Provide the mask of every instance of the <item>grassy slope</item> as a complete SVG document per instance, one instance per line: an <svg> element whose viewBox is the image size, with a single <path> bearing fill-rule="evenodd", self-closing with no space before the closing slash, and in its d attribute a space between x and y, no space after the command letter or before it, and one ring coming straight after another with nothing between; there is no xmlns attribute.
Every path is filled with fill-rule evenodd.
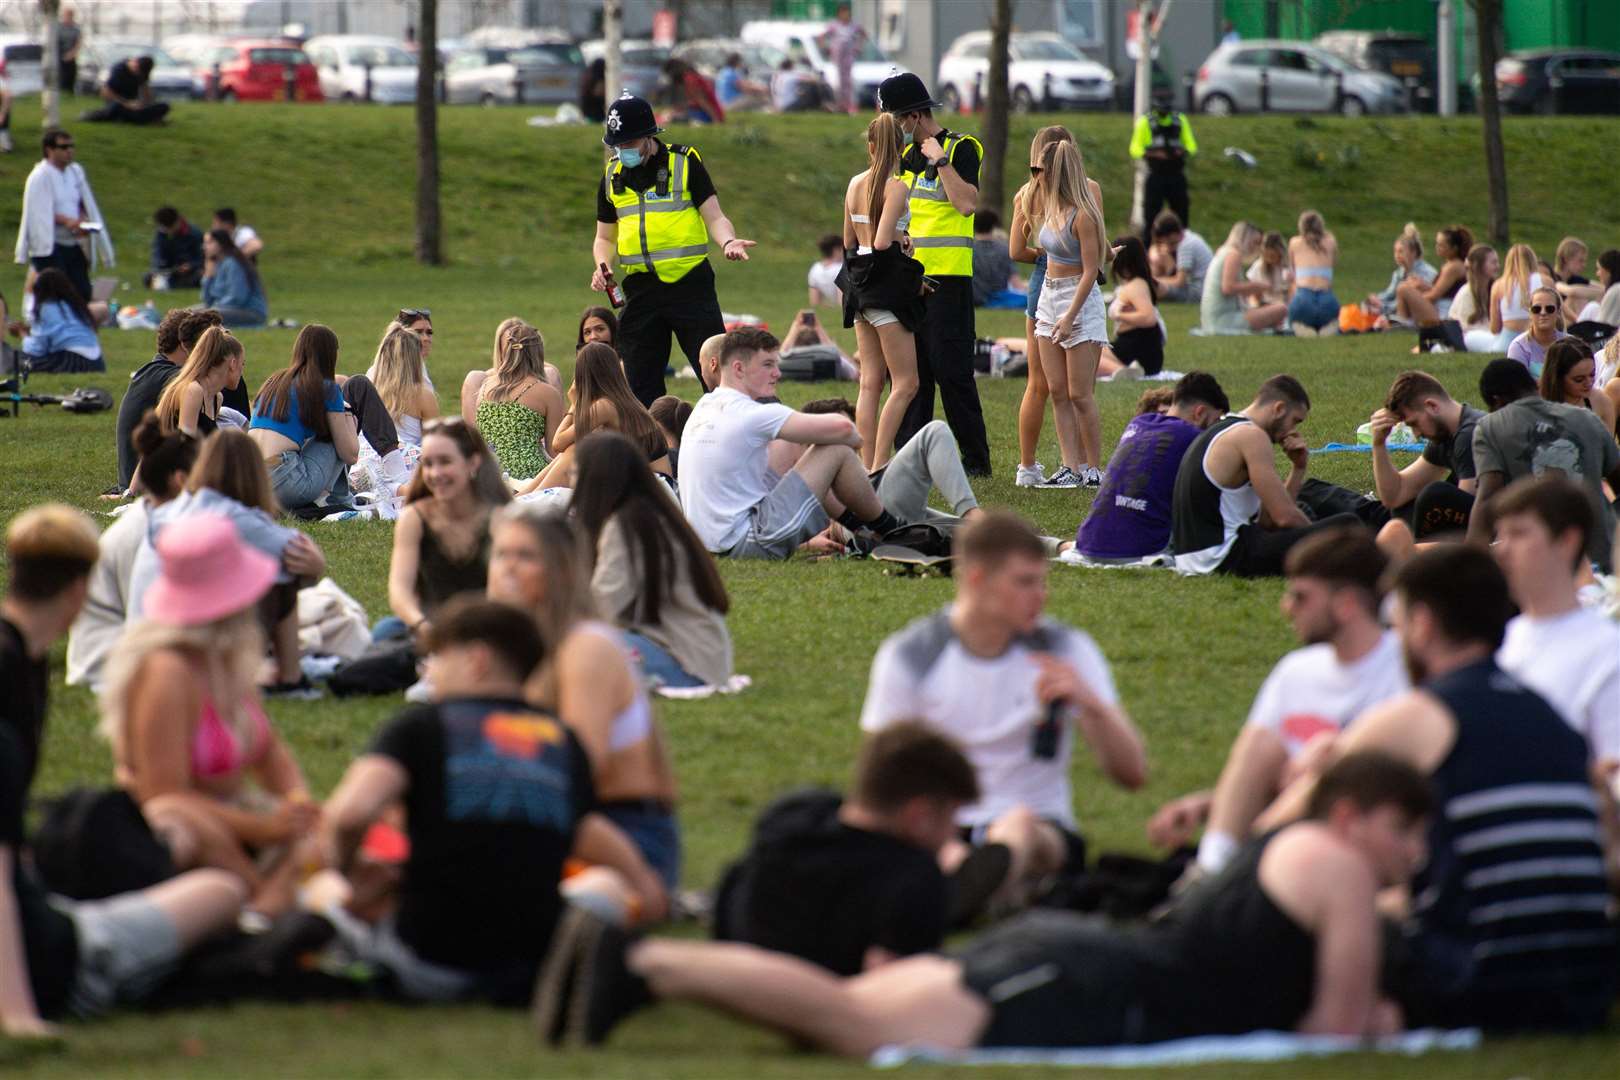
<svg viewBox="0 0 1620 1080"><path fill-rule="evenodd" d="M592 177L600 156L592 131L528 129L521 110L448 110L441 117L448 268L430 271L411 264L413 135L407 110L196 106L160 132L79 126L79 147L117 241L136 302L151 208L168 201L203 222L211 205L231 203L268 238L264 269L275 314L331 324L347 345L343 368L358 371L394 307L431 306L439 335L431 366L447 409L465 371L485 364L494 324L517 313L541 327L566 374L575 316L587 302ZM868 659L883 635L947 599L946 582L889 580L869 564L727 565L739 666L757 685L736 700L664 706L683 786L689 884L705 885L742 842L752 814L771 794L796 783L841 783L849 766ZM254 1008L119 1020L73 1030L72 1051L32 1062L40 1074L503 1074L765 1076L844 1074L844 1066L782 1053L778 1042L690 1010L662 1010L629 1026L610 1055L543 1062L517 1019L479 1009L422 1011L375 1007ZM1142 847L1140 824L1162 798L1210 782L1255 689L1291 638L1275 611L1277 584L1056 570L1051 609L1092 631L1112 660L1124 699L1148 738L1154 773L1147 791L1131 796L1102 785L1088 760L1074 769L1081 819L1102 849ZM1477 125L1469 120L1277 121L1198 121L1205 158L1193 173L1194 223L1216 244L1239 215L1287 232L1300 208L1319 207L1341 238L1341 297L1383 287L1391 237L1410 218L1427 233L1456 219L1478 226L1486 214ZM740 234L761 241L750 266L719 268L723 306L784 325L801 299L814 236L835 227L844 179L862 165L858 126L833 118L762 119L695 135ZM1195 312L1170 308L1171 367L1215 370L1237 401L1263 377L1284 369L1302 376L1318 404L1305 432L1314 444L1349 438L1408 358L1405 339L1202 341L1184 336ZM1599 145L1613 124L1568 120L1508 124L1516 235L1547 251L1569 231L1607 247L1620 213L1611 200L1570 196L1608 191L1596 158L1546 149ZM90 507L113 474L112 415L71 417L29 409L19 422L0 421L0 520L45 497ZM1549 1040L1495 1044L1486 1053L1404 1063L1373 1058L1271 1072L1276 1075L1595 1074L1613 1043ZM327 789L397 700L275 704L273 712L318 788ZM997 473L980 498L1019 509L1056 534L1071 533L1090 496L1019 492L1011 486L1019 382L981 381ZM88 693L57 688L41 791L105 779L109 769ZM388 525L313 526L338 580L376 615L384 612ZM1124 117L1072 117L1118 232L1129 210ZM151 353L147 333L107 333L108 375L34 380L36 389L99 384L119 394L125 376ZM291 331L246 333L251 384L285 362ZM1365 458L1345 455L1317 460L1312 473L1363 489L1371 485ZM1109 444L1130 416L1135 388L1100 388ZM1478 359L1433 357L1426 366L1470 397ZM33 155L25 150L0 161L0 191L17 192ZM980 313L980 334L1022 333L1016 313ZM1258 155L1259 170L1241 171L1219 154L1233 144ZM0 235L13 236L18 203L0 199ZM785 387L789 402L823 394L827 388ZM20 267L3 276L7 296L20 295ZM1011 143L1020 154L1034 125L1016 127ZM33 131L34 115L22 106L14 130ZM1041 456L1056 457L1049 424Z"/></svg>

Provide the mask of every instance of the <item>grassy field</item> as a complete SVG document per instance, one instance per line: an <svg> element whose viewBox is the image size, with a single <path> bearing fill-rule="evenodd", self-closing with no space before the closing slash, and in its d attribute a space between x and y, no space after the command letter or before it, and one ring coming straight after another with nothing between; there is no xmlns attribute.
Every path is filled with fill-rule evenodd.
<svg viewBox="0 0 1620 1080"><path fill-rule="evenodd" d="M267 239L262 264L274 315L331 324L345 344L340 369L362 371L388 318L398 306L431 307L438 339L429 365L448 411L465 370L486 365L495 324L516 313L541 328L566 375L577 313L588 302L593 185L601 154L594 130L527 128L524 110L462 108L441 113L448 267L427 270L412 263L413 131L408 110L190 105L159 131L78 125L76 142L121 254L122 302L139 302L151 210L168 202L205 225L212 206L230 204ZM691 1009L661 1008L628 1024L607 1054L541 1057L523 1017L482 1009L254 1006L75 1025L65 1051L27 1057L0 1042L0 1067L38 1076L424 1076L428 1075L750 1077L854 1075L857 1068L789 1051L780 1041ZM883 636L948 599L948 582L889 579L870 563L797 561L786 566L726 565L738 666L756 685L732 700L663 705L682 787L688 886L707 887L742 844L754 813L773 794L793 785L845 781L870 657ZM1142 823L1162 799L1210 783L1261 679L1293 641L1276 610L1279 584L1053 568L1051 611L1096 636L1150 748L1151 782L1135 795L1105 786L1089 759L1074 765L1079 816L1098 850L1142 850ZM1480 229L1486 213L1478 124L1470 119L1316 120L1197 120L1204 157L1193 170L1193 224L1216 244L1238 216L1288 232L1301 208L1318 207L1341 240L1340 297L1381 289L1390 271L1390 241L1408 219L1427 235L1456 220ZM751 264L718 267L722 306L784 326L801 303L815 236L836 229L845 179L864 164L859 124L833 117L749 119L714 131L671 133L699 144L739 234L760 241ZM1409 338L1215 340L1188 338L1195 311L1168 308L1170 367L1212 369L1238 403L1266 376L1288 370L1304 380L1317 405L1303 431L1312 445L1351 440L1395 374L1412 363ZM1546 253L1568 232L1601 249L1616 242L1620 214L1602 156L1574 152L1614 137L1612 122L1538 119L1507 123L1516 235ZM115 478L113 415L75 416L27 407L19 420L0 419L0 521L47 497L101 510L96 494ZM1613 1039L1496 1041L1478 1053L1400 1060L1371 1056L1239 1071L1257 1076L1612 1076ZM399 699L273 704L272 712L318 790L327 791ZM997 476L978 488L984 504L1012 506L1055 534L1071 535L1091 496L1014 489L1015 415L1022 382L980 381ZM109 779L110 755L93 733L96 705L88 693L56 687L39 792ZM387 523L310 526L329 556L332 576L377 616L386 613ZM1127 224L1129 122L1122 116L1071 117L1117 233ZM152 353L150 333L108 331L106 376L35 377L36 391L95 384L120 395L126 376ZM251 386L285 363L292 331L244 332ZM0 192L18 193L34 156L23 136L38 120L25 103L14 120L20 151L0 160ZM1364 491L1372 485L1366 457L1346 454L1313 460L1311 473ZM1424 363L1465 399L1476 399L1477 357L1428 357ZM1099 388L1108 446L1130 417L1136 386ZM980 313L980 335L1022 333L1018 314ZM0 236L13 237L21 198L0 198ZM1243 171L1220 153L1230 145L1255 153L1260 167ZM829 387L783 386L790 404L827 394ZM1012 133L1016 167L1035 125L1024 121ZM10 268L0 282L16 309L22 268ZM1055 465L1055 444L1048 424L1041 459ZM158 294L160 308L195 298Z"/></svg>

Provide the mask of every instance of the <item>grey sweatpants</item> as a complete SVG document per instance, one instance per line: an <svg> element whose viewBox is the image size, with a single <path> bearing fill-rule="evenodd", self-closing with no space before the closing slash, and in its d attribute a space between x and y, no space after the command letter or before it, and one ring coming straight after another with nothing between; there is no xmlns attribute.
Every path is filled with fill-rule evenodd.
<svg viewBox="0 0 1620 1080"><path fill-rule="evenodd" d="M957 442L947 423L935 419L923 426L894 456L883 471L876 490L885 509L907 524L928 523L951 523L978 504L963 467ZM952 509L949 515L928 507L929 491L935 487Z"/></svg>

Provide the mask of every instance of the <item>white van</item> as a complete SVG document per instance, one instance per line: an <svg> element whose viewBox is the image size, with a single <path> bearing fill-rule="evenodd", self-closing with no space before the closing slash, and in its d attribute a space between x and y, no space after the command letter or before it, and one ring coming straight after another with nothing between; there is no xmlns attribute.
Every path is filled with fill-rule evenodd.
<svg viewBox="0 0 1620 1080"><path fill-rule="evenodd" d="M823 39L827 23L819 21L768 20L747 22L742 26L740 37L745 43L768 46L777 50L798 63L807 64L831 87L838 86L838 68L826 50ZM856 107L862 109L875 108L878 87L885 78L905 69L896 66L869 36L864 42L853 67Z"/></svg>

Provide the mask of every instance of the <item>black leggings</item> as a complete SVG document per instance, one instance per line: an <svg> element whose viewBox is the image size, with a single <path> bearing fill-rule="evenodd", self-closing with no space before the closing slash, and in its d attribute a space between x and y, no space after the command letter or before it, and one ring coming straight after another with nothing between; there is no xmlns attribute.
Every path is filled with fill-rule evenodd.
<svg viewBox="0 0 1620 1080"><path fill-rule="evenodd" d="M360 433L379 457L385 457L399 447L396 425L371 381L364 374L348 377L343 386L342 391L345 400L358 418Z"/></svg>
<svg viewBox="0 0 1620 1080"><path fill-rule="evenodd" d="M1238 531L1233 546L1217 572L1243 577L1282 576L1287 553L1296 544L1313 533L1327 529L1349 526L1364 528L1364 523L1354 513L1340 513L1302 527L1283 529L1266 529L1256 524L1242 526Z"/></svg>

